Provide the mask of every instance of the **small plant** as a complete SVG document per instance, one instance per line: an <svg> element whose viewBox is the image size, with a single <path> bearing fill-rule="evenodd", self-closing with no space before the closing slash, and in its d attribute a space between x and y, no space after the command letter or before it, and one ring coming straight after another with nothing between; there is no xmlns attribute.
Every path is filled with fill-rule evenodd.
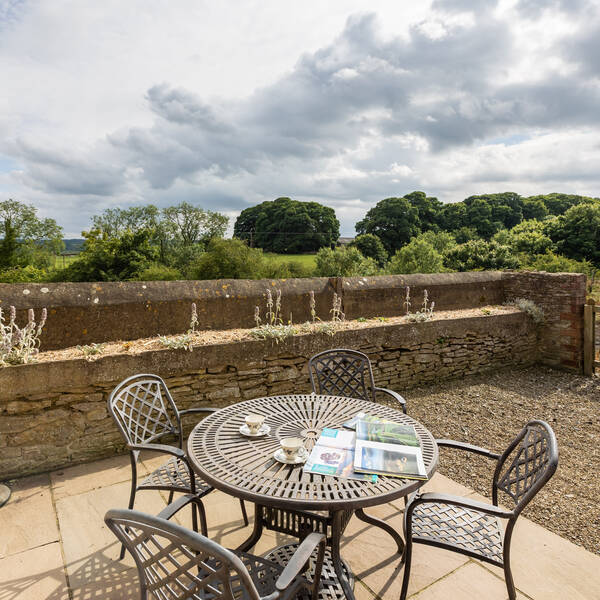
<svg viewBox="0 0 600 600"><path fill-rule="evenodd" d="M487 316L492 314L492 311L488 308L483 307L483 308L480 309L482 313L483 314Z"/></svg>
<svg viewBox="0 0 600 600"><path fill-rule="evenodd" d="M381 316L375 316L377 317L373 317L372 320L383 322L387 322L388 320L388 318Z"/></svg>
<svg viewBox="0 0 600 600"><path fill-rule="evenodd" d="M198 324L197 309L196 304L192 302L191 311L190 327L187 332L184 334L170 338L166 336L158 336L159 343L165 347L172 349L185 349L191 352L193 351L193 347L194 335Z"/></svg>
<svg viewBox="0 0 600 600"><path fill-rule="evenodd" d="M359 322L367 322L368 320L368 319L364 317L360 317L356 319Z"/></svg>
<svg viewBox="0 0 600 600"><path fill-rule="evenodd" d="M433 317L433 313L435 306L435 302L429 302L429 298L427 289L424 290L422 307L418 312L414 313L407 312L407 319L411 322L421 322L429 320ZM409 298L407 292L407 300Z"/></svg>
<svg viewBox="0 0 600 600"><path fill-rule="evenodd" d="M266 290L266 304L265 323L263 323L260 314L260 307L255 305L254 318L257 327L251 330L250 335L258 339L274 339L276 343L297 333L297 329L293 325L291 312L287 326L284 324L281 315L281 290L276 290L275 300L270 289Z"/></svg>
<svg viewBox="0 0 600 600"><path fill-rule="evenodd" d="M447 339L445 337L441 336L436 339L436 343L441 346L442 346L446 343Z"/></svg>
<svg viewBox="0 0 600 600"><path fill-rule="evenodd" d="M28 322L23 328L19 328L16 322L16 310L14 306L10 306L8 323L4 322L4 316L0 308L0 366L13 365L29 363L35 361L35 356L39 353L40 337L47 318L47 309L43 308L40 322L36 325L34 310L29 308L28 313Z"/></svg>
<svg viewBox="0 0 600 600"><path fill-rule="evenodd" d="M406 286L406 293L404 305L406 313L407 317L410 313L411 302L410 301L410 286Z"/></svg>
<svg viewBox="0 0 600 600"><path fill-rule="evenodd" d="M341 322L345 320L345 315L342 311L342 302L341 298L335 292L333 295L333 303L332 308L330 312L332 316L331 320L335 322Z"/></svg>
<svg viewBox="0 0 600 600"><path fill-rule="evenodd" d="M276 343L277 343L286 338L295 335L298 331L296 327L291 324L286 325L282 324L276 325L265 324L251 330L250 335L258 339L274 339Z"/></svg>
<svg viewBox="0 0 600 600"><path fill-rule="evenodd" d="M513 300L505 303L504 305L513 306L528 314L536 324L541 324L544 320L544 314L543 309L532 301L528 299L522 298L517 298Z"/></svg>
<svg viewBox="0 0 600 600"><path fill-rule="evenodd" d="M314 291L311 290L309 293L309 304L310 310L311 320L314 324L318 319L317 315L316 314L316 305Z"/></svg>
<svg viewBox="0 0 600 600"><path fill-rule="evenodd" d="M106 345L105 343L94 343L87 345L78 345L77 348L84 356L88 360L93 360L93 357L102 353Z"/></svg>

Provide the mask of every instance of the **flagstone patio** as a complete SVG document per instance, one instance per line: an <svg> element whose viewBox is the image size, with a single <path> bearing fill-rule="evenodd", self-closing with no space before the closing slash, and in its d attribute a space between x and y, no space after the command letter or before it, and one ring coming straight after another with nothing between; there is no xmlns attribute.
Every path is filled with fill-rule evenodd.
<svg viewBox="0 0 600 600"><path fill-rule="evenodd" d="M130 469L128 456L121 456L19 480L12 485L13 494L8 504L0 509L0 600L37 600L138 599L139 595L136 573L130 556L120 563L117 559L119 547L110 531L104 526L103 517L109 508L126 506L129 493ZM537 600L565 598L571 600L600 598L600 556L588 552L522 517L518 522L513 540L513 570L519 597ZM438 549L417 545L414 554L409 595L416 600L485 598L491 600L508 598L501 570L468 558ZM394 599L399 597L402 572L392 539L381 530L372 528L353 518L345 534L342 552L357 577L355 591L358 600ZM249 535L249 527L244 527L238 501L215 491L205 498L210 537L229 547L234 547ZM138 495L136 509L156 514L166 505L167 493L146 490ZM482 498L473 491L439 474L427 484L427 489ZM401 530L402 500L369 510ZM284 536L266 533L254 551L262 553L286 541ZM141 472L153 468L164 457L153 457L142 462ZM178 517L179 522L189 526L189 509Z"/></svg>

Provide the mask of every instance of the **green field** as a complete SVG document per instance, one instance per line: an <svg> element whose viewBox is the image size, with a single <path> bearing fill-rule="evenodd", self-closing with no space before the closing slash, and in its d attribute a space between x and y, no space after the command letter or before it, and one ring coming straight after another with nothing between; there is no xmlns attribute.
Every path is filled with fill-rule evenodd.
<svg viewBox="0 0 600 600"><path fill-rule="evenodd" d="M279 263L297 262L308 268L314 269L316 266L315 257L317 256L314 254L282 254L264 253L267 257Z"/></svg>

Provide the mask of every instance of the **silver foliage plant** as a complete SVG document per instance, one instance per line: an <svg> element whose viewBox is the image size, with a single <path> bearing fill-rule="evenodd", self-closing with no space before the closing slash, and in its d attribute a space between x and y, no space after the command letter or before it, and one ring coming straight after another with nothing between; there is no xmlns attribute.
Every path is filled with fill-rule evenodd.
<svg viewBox="0 0 600 600"><path fill-rule="evenodd" d="M0 307L0 366L24 364L34 362L36 356L39 352L40 340L40 336L47 319L47 312L46 308L42 308L41 318L38 324L35 320L35 314L33 309L28 309L28 321L26 325L21 328L16 324L16 310L14 306L10 306L8 318L8 321L5 320L5 315Z"/></svg>
<svg viewBox="0 0 600 600"><path fill-rule="evenodd" d="M410 313L410 287L407 285L406 292L406 299L404 303L406 310L406 317L411 322L422 322L433 318L433 313L435 306L435 302L429 302L428 290L424 288L422 308L414 313Z"/></svg>
<svg viewBox="0 0 600 600"><path fill-rule="evenodd" d="M158 337L159 343L163 346L172 349L184 349L190 352L192 352L197 327L199 323L197 313L197 307L195 303L192 303L191 308L190 326L187 332L184 334L173 337L161 336Z"/></svg>

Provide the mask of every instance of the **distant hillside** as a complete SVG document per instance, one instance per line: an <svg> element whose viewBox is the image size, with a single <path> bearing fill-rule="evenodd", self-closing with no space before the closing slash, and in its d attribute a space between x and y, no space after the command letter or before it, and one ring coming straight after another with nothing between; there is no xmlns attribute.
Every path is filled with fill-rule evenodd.
<svg viewBox="0 0 600 600"><path fill-rule="evenodd" d="M83 248L84 239L62 239L65 244L65 252L80 252Z"/></svg>

